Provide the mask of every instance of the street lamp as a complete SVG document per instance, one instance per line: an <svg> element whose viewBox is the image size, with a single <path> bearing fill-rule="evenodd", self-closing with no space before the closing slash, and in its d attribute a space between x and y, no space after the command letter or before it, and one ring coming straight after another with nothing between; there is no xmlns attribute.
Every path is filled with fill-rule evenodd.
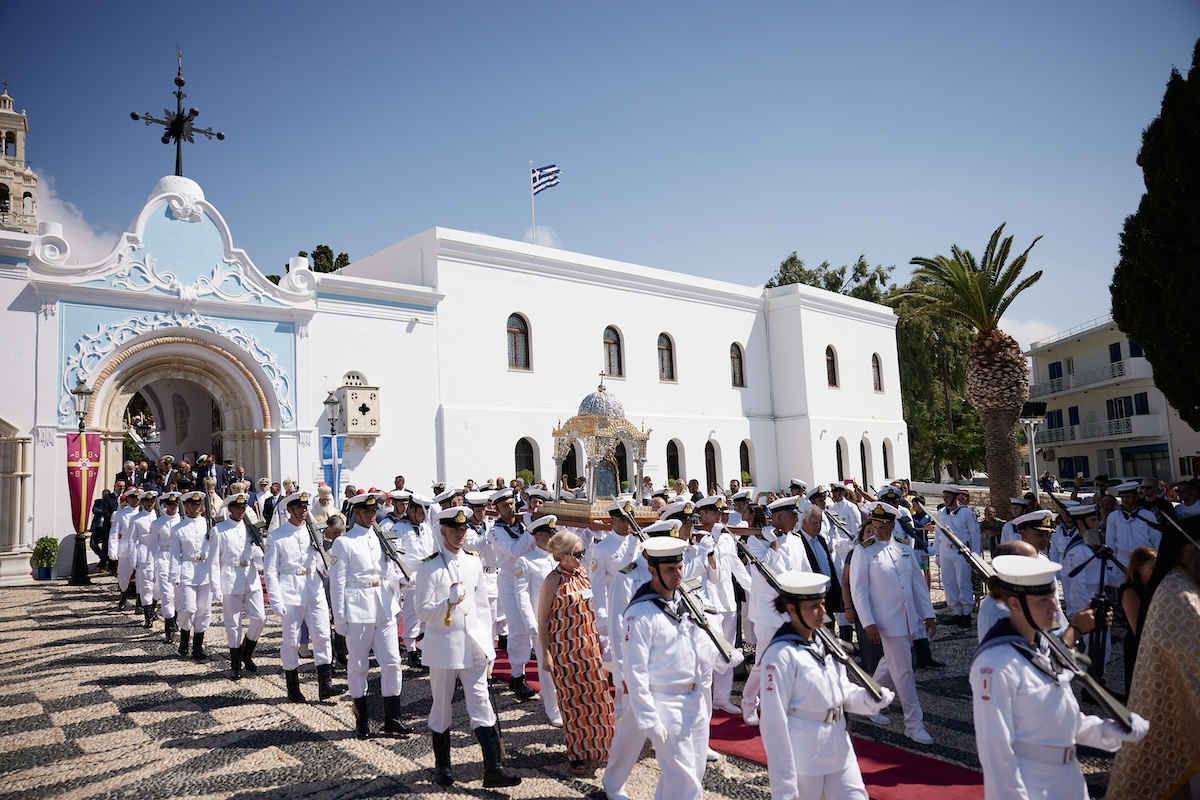
<svg viewBox="0 0 1200 800"><path fill-rule="evenodd" d="M327 398L323 402L329 422L331 436L336 436L336 424L340 416L341 406L340 402L332 390L328 392Z"/></svg>
<svg viewBox="0 0 1200 800"><path fill-rule="evenodd" d="M1018 421L1027 430L1027 443L1030 459L1030 487L1036 499L1040 500L1037 465L1036 442L1036 430L1045 423L1045 411L1048 403L1042 402L1026 402L1022 407Z"/></svg>
<svg viewBox="0 0 1200 800"><path fill-rule="evenodd" d="M85 419L93 391L81 377L75 387L71 391L73 406L78 421L79 443L78 465L80 469L80 489L84 496L84 503L87 499L86 494L89 479L88 473L92 466L89 459L85 431ZM88 569L85 531L76 531L70 585L90 585ZM81 513L81 519L86 520L87 514Z"/></svg>

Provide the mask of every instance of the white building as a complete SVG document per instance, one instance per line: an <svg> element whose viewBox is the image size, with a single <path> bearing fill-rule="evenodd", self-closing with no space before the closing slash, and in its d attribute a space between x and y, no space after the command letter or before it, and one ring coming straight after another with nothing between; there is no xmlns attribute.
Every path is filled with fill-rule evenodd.
<svg viewBox="0 0 1200 800"><path fill-rule="evenodd" d="M323 402L332 389L342 404L338 430L348 435L343 483L389 487L399 473L419 492L435 481L482 481L529 467L539 479L556 480L552 432L602 380L633 423L651 432L644 472L658 485L677 475L723 486L746 471L760 487L774 487L794 476L817 482L854 477L867 486L908 474L892 309L802 285L762 290L440 227L421 233L333 274L315 274L298 258L277 287L259 272L195 181L171 176L160 181L110 255L94 265L70 265L70 245L57 225L42 223L35 234L0 227L0 335L7 344L0 354L9 389L0 395L0 582L27 578L31 544L44 534L64 538L72 532L65 472L65 435L76 428L71 391L82 379L93 391L86 427L102 434L100 485L107 488L121 468L126 408L141 393L153 411L162 451L193 462L198 453L234 458L251 478L292 476L310 488L321 478L320 437L330 430ZM562 471L584 475L586 453L576 451ZM638 465L626 463L622 475L636 476Z"/></svg>
<svg viewBox="0 0 1200 800"><path fill-rule="evenodd" d="M1096 475L1174 479L1194 476L1200 464L1200 434L1184 423L1154 384L1153 371L1137 343L1120 331L1110 314L1034 343L1026 353L1033 361L1030 400L1047 402L1045 428L1036 434L1040 470L1049 469L1062 477L1074 478L1080 472L1089 480Z"/></svg>

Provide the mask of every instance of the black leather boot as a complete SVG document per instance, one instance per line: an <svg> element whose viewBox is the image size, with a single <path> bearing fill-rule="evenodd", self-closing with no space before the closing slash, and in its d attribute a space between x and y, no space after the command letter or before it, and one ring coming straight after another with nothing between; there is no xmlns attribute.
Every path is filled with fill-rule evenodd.
<svg viewBox="0 0 1200 800"><path fill-rule="evenodd" d="M355 736L359 739L366 739L370 738L369 720L367 706L367 699L365 695L363 697L353 698L353 709L356 725Z"/></svg>
<svg viewBox="0 0 1200 800"><path fill-rule="evenodd" d="M526 677L523 675L511 679L509 683L510 690L521 700L528 700L537 696L537 694L528 683Z"/></svg>
<svg viewBox="0 0 1200 800"><path fill-rule="evenodd" d="M931 652L929 638L915 639L913 645L915 654L914 665L919 668L927 668L940 669L945 667L944 663L934 659Z"/></svg>
<svg viewBox="0 0 1200 800"><path fill-rule="evenodd" d="M189 647L191 632L185 629L179 631L180 637L180 642L178 652L181 657L187 657L189 653Z"/></svg>
<svg viewBox="0 0 1200 800"><path fill-rule="evenodd" d="M452 786L455 782L451 769L450 736L448 729L440 733L436 732L432 733L433 750L435 755L435 770L434 783L444 787Z"/></svg>
<svg viewBox="0 0 1200 800"><path fill-rule="evenodd" d="M319 698L323 700L338 696L345 692L345 687L332 684L332 667L330 664L316 665L319 687Z"/></svg>
<svg viewBox="0 0 1200 800"><path fill-rule="evenodd" d="M335 632L332 635L332 649L334 660L344 671L348 661L348 650L345 637Z"/></svg>
<svg viewBox="0 0 1200 800"><path fill-rule="evenodd" d="M414 733L414 729L402 723L400 719L401 713L401 704L399 696L383 696L384 716L384 725L383 729L386 734L394 736L408 736Z"/></svg>
<svg viewBox="0 0 1200 800"><path fill-rule="evenodd" d="M288 700L294 703L305 703L306 700L300 689L298 673L297 669L285 670L285 676Z"/></svg>
<svg viewBox="0 0 1200 800"><path fill-rule="evenodd" d="M515 786L523 782L519 775L505 767L501 750L501 745L498 728L494 725L490 727L479 727L474 731L480 744L484 762L484 777L483 784L484 788L495 788Z"/></svg>
<svg viewBox="0 0 1200 800"><path fill-rule="evenodd" d="M154 611L152 603L150 606L143 606L142 609L144 619L143 628L147 629L151 629L153 625Z"/></svg>
<svg viewBox="0 0 1200 800"><path fill-rule="evenodd" d="M207 661L209 656L203 646L205 633L201 632L193 633L192 642L192 658L197 661Z"/></svg>
<svg viewBox="0 0 1200 800"><path fill-rule="evenodd" d="M118 611L125 611L127 607L127 596L123 591L120 596L117 608Z"/></svg>
<svg viewBox="0 0 1200 800"><path fill-rule="evenodd" d="M232 680L237 681L242 678L242 658L240 648L231 648L229 652L230 653L231 675Z"/></svg>
<svg viewBox="0 0 1200 800"><path fill-rule="evenodd" d="M164 630L164 639L165 643L173 643L175 634L178 630L177 614L169 618L165 619Z"/></svg>
<svg viewBox="0 0 1200 800"><path fill-rule="evenodd" d="M244 638L240 647L243 665L246 671L252 673L257 673L257 665L252 661L251 657L257 644L257 640L251 640Z"/></svg>

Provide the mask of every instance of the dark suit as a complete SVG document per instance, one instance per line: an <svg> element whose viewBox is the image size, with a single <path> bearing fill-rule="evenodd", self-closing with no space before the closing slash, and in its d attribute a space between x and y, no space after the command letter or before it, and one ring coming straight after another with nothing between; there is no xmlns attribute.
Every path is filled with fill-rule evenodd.
<svg viewBox="0 0 1200 800"><path fill-rule="evenodd" d="M275 506L282 496L270 495L263 502L263 519L269 523L273 515Z"/></svg>
<svg viewBox="0 0 1200 800"><path fill-rule="evenodd" d="M136 481L137 470L127 474L123 469L114 475L113 483L118 480L124 481L127 489L128 488L139 485Z"/></svg>

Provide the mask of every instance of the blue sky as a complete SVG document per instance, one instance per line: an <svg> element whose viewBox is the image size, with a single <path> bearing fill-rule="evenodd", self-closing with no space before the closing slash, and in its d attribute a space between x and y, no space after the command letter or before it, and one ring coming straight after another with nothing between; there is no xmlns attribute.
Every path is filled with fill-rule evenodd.
<svg viewBox="0 0 1200 800"><path fill-rule="evenodd" d="M196 123L224 131L228 139L185 145L184 173L199 182L231 226L235 240L265 272L278 272L294 252L325 243L358 259L435 225L519 239L529 236L528 162L559 164L563 183L537 196L539 239L575 251L744 284L763 284L793 249L810 265L852 263L860 253L906 280L912 256L946 253L954 242L981 255L992 229L1006 221L1018 252L1041 234L1030 264L1046 273L1001 322L1026 347L1031 340L1106 314L1120 228L1144 189L1136 160L1142 130L1156 116L1171 67L1186 72L1200 28L1200 4L1194 1L962 3L455 2L419 3L210 2L193 4L46 2L7 7L0 79L30 119L29 160L43 181L41 217L58 216L76 233L80 255L106 249L136 214L159 177L174 171L173 149L128 114L174 107L175 44L183 48L187 103L202 110Z"/></svg>

